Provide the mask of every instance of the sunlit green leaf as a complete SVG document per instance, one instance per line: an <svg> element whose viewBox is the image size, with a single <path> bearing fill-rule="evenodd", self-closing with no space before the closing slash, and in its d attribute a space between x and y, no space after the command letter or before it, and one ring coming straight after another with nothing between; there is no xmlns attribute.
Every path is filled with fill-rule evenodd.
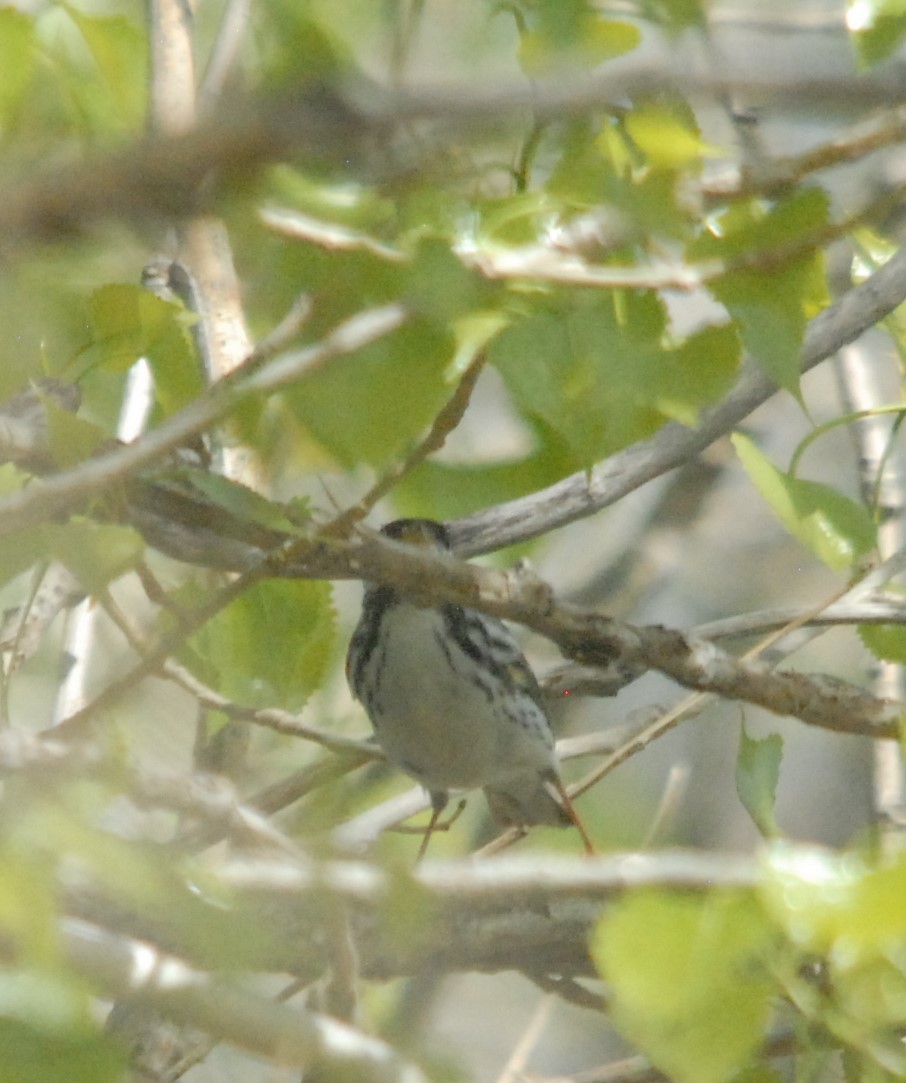
<svg viewBox="0 0 906 1083"><path fill-rule="evenodd" d="M776 791L783 751L783 741L779 735L773 734L761 739L750 737L743 724L740 730L740 743L737 757L736 774L736 788L741 801L763 836L776 836L779 832L775 816Z"/></svg>
<svg viewBox="0 0 906 1083"><path fill-rule="evenodd" d="M884 958L895 949L906 963L906 910L902 906L906 885L906 856L900 855L876 867L860 854L778 845L766 853L763 893L767 905L794 943L807 951L831 955L836 967L851 967Z"/></svg>
<svg viewBox="0 0 906 1083"><path fill-rule="evenodd" d="M876 546L876 528L865 507L825 484L799 479L776 469L747 437L737 433L732 439L741 462L760 493L787 529L833 570L841 570L851 567L856 560L870 552Z"/></svg>
<svg viewBox="0 0 906 1083"><path fill-rule="evenodd" d="M705 157L712 157L720 153L717 149L704 142L693 118L680 115L678 111L660 105L643 105L631 111L626 118L626 127L630 135L646 155L649 165L653 168L676 170L696 163L700 165Z"/></svg>
<svg viewBox="0 0 906 1083"><path fill-rule="evenodd" d="M619 1030L677 1083L726 1083L745 1067L764 1037L771 1014L772 983L767 979L764 963L772 943L772 929L755 902L744 894L724 894L699 897L650 891L636 893L614 904L600 923L592 941L592 955L610 989L611 1015Z"/></svg>

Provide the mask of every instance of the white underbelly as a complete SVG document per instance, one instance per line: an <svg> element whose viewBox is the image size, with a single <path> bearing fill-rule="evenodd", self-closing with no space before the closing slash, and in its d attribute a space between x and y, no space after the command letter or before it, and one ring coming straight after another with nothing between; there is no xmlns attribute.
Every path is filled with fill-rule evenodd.
<svg viewBox="0 0 906 1083"><path fill-rule="evenodd" d="M470 677L471 661L455 650L445 650L440 641L444 635L443 618L436 611L405 605L394 616L392 636L385 645L377 695L376 734L389 759L432 790L477 788L528 768L542 770L550 764L552 755L529 726L523 728L512 716L513 703L507 705ZM524 710L539 712L541 725L547 726L539 709L526 697Z"/></svg>

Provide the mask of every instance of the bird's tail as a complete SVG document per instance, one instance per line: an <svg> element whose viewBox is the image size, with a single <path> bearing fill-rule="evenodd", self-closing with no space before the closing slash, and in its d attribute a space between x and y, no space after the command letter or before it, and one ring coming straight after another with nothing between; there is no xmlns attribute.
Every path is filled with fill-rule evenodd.
<svg viewBox="0 0 906 1083"><path fill-rule="evenodd" d="M483 789L493 818L500 827L540 825L557 826L569 826L573 821L548 780L536 772L532 772L514 776Z"/></svg>

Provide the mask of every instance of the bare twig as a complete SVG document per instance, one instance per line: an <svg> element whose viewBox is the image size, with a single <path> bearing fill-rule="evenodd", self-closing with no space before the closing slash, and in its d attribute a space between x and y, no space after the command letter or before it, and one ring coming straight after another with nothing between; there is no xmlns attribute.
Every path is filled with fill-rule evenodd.
<svg viewBox="0 0 906 1083"><path fill-rule="evenodd" d="M497 1079L497 1083L514 1083L523 1078L526 1067L533 1051L538 1044L549 1022L554 1002L552 997L548 992L538 1003L522 1035L512 1051L507 1063Z"/></svg>
<svg viewBox="0 0 906 1083"><path fill-rule="evenodd" d="M179 628L164 636L146 653L134 667L113 681L91 701L60 721L55 728L55 734L70 741L85 735L92 722L100 713L118 701L147 677L157 672L169 656L177 651L187 638L209 621L214 616L266 575L266 570L259 566L233 580L195 610L185 612Z"/></svg>
<svg viewBox="0 0 906 1083"><path fill-rule="evenodd" d="M482 350L465 370L452 396L436 417L428 433L402 461L388 470L357 504L348 509L322 529L325 536L344 536L353 525L365 518L375 505L403 478L419 466L429 455L443 447L448 436L458 425L468 406L476 382L485 363L485 355Z"/></svg>
<svg viewBox="0 0 906 1083"><path fill-rule="evenodd" d="M901 142L906 134L906 113L901 107L886 112L865 122L825 143L799 154L761 160L755 168L749 166L742 174L734 172L716 177L703 184L702 195L708 204L719 204L733 200L750 198L756 195L776 195L791 188L816 172L859 160L881 149Z"/></svg>
<svg viewBox="0 0 906 1083"><path fill-rule="evenodd" d="M229 0L225 7L216 38L212 47L198 91L199 111L206 114L213 110L223 91L235 66L248 24L251 0Z"/></svg>

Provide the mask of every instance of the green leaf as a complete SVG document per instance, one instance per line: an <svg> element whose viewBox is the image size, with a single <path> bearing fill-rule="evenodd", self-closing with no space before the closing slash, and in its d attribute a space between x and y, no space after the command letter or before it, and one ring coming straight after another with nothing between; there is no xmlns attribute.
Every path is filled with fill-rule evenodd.
<svg viewBox="0 0 906 1083"><path fill-rule="evenodd" d="M524 5L516 18L520 31L519 60L524 71L531 76L548 75L559 70L574 72L577 68L591 68L607 60L630 51L640 43L641 35L637 27L629 23L602 18L590 0L536 0L530 5Z"/></svg>
<svg viewBox="0 0 906 1083"><path fill-rule="evenodd" d="M801 344L807 322L828 303L823 255L817 247L828 221L827 194L816 189L804 189L768 210L758 203L737 206L709 221L710 234L700 237L687 248L690 260L716 258L743 265L735 266L709 284L710 290L738 323L744 345L778 385L799 396Z"/></svg>
<svg viewBox="0 0 906 1083"><path fill-rule="evenodd" d="M776 790L778 782L783 750L783 741L779 735L773 734L761 739L750 737L742 724L740 731L740 741L736 767L736 788L740 799L761 833L766 837L778 836L779 831L775 817Z"/></svg>
<svg viewBox="0 0 906 1083"><path fill-rule="evenodd" d="M58 941L56 925L55 889L50 872L30 854L24 856L5 844L0 855L5 875L0 880L0 926L9 940L16 945L19 962L42 967L53 966L58 960Z"/></svg>
<svg viewBox="0 0 906 1083"><path fill-rule="evenodd" d="M695 164L700 164L704 158L718 156L721 152L703 141L693 117L684 110L671 109L662 104L640 105L628 113L625 122L627 132L644 153L650 168L676 170Z"/></svg>
<svg viewBox="0 0 906 1083"><path fill-rule="evenodd" d="M170 471L156 483L172 487L175 492L193 496L197 494L243 523L256 524L273 530L291 533L297 532L301 520L306 517L304 502L297 502L291 517L284 506L266 498L250 488L225 476L205 470L184 469L177 471Z"/></svg>
<svg viewBox="0 0 906 1083"><path fill-rule="evenodd" d="M49 552L69 569L87 593L96 594L109 583L132 569L144 553L144 541L134 529L116 524L100 524L88 519L74 518L63 524L46 524L44 534Z"/></svg>
<svg viewBox="0 0 906 1083"><path fill-rule="evenodd" d="M764 1038L771 1013L772 984L765 976L764 960L772 942L772 929L752 897L742 894L717 894L700 897L643 890L616 902L602 920L592 939L592 956L610 988L612 1018L620 1031L677 1083L725 1083L746 1066Z"/></svg>
<svg viewBox="0 0 906 1083"><path fill-rule="evenodd" d="M62 979L37 979L14 974L0 978L0 1046L3 1050L2 1078L11 1082L58 1083L63 1077L70 1083L118 1083L126 1070L125 1055L113 1038L86 1022L76 1026L55 1028L16 1018L3 1018L2 999L28 995L32 1004L53 999L59 1002Z"/></svg>
<svg viewBox="0 0 906 1083"><path fill-rule="evenodd" d="M480 464L456 464L428 461L407 476L394 490L394 503L401 514L427 517L442 520L453 518L538 490L566 475L573 469L573 460L556 441L547 440L534 453L522 460L512 462Z"/></svg>
<svg viewBox="0 0 906 1083"><path fill-rule="evenodd" d="M147 44L144 32L138 25L121 16L95 16L87 15L71 4L64 4L65 9L76 24L89 49L104 87L110 113L116 116L122 125L129 128L137 128L144 118L147 92Z"/></svg>
<svg viewBox="0 0 906 1083"><path fill-rule="evenodd" d="M189 326L195 320L180 304L166 300L138 286L113 284L99 288L90 298L89 311L94 341L79 359L85 368L97 365L110 372L124 372L141 357L146 357L154 373L156 398L167 414L190 402L203 388L202 376Z"/></svg>
<svg viewBox="0 0 906 1083"><path fill-rule="evenodd" d="M898 664L906 664L906 626L895 624L866 624L859 626L858 631L860 638L867 648L879 659Z"/></svg>
<svg viewBox="0 0 906 1083"><path fill-rule="evenodd" d="M669 416L694 425L700 408L719 396L731 382L739 360L739 345L733 328L706 328L675 349L666 344L666 318L662 301L654 292L627 292L582 301L564 311L538 313L512 323L492 341L487 356L502 375L517 407L528 420L548 426L572 455L572 469L587 468L601 457L654 432Z"/></svg>
<svg viewBox="0 0 906 1083"><path fill-rule="evenodd" d="M61 469L73 466L88 459L96 451L106 438L104 431L98 426L64 409L50 397L42 396L48 427L48 440L49 450L55 464Z"/></svg>
<svg viewBox="0 0 906 1083"><path fill-rule="evenodd" d="M350 355L336 358L299 382L289 395L295 413L327 451L348 468L365 462L379 467L404 454L425 431L454 390L445 377L455 350L454 337L431 321L414 320L398 331Z"/></svg>
<svg viewBox="0 0 906 1083"><path fill-rule="evenodd" d="M616 129L612 120L596 124L588 117L567 122L559 136L562 149L546 186L547 193L559 201L565 201L567 206L583 208L599 205L602 200L612 201L622 209L626 200L628 161L629 150L623 129ZM545 214L550 215L550 199L540 204L534 212L537 220L534 235L529 238L516 239L518 243L537 243L542 228ZM539 201L539 192L522 193L523 204L530 210L529 200Z"/></svg>
<svg viewBox="0 0 906 1083"><path fill-rule="evenodd" d="M748 438L738 433L731 438L741 462L760 493L787 529L805 545L815 556L834 570L846 569L876 547L876 528L864 506L851 500L827 485L798 479L775 468Z"/></svg>
<svg viewBox="0 0 906 1083"><path fill-rule="evenodd" d="M218 614L191 638L185 660L192 668L198 668L197 654L216 675L217 689L229 698L250 706L276 705L297 710L321 684L333 650L335 616L331 600L331 585L322 581L271 580L256 585ZM211 680L207 670L202 676Z"/></svg>
<svg viewBox="0 0 906 1083"><path fill-rule="evenodd" d="M4 129L16 112L31 79L35 64L35 38L33 21L29 16L11 6L0 8L0 131Z"/></svg>
<svg viewBox="0 0 906 1083"><path fill-rule="evenodd" d="M640 9L646 18L661 26L670 33L679 34L690 28L705 28L707 21L707 0L640 0Z"/></svg>
<svg viewBox="0 0 906 1083"><path fill-rule="evenodd" d="M552 34L547 26L522 34L518 52L519 62L524 72L531 77L549 76L559 71L592 68L606 61L633 51L641 43L641 32L632 23L603 19L590 15L567 34Z"/></svg>
<svg viewBox="0 0 906 1083"><path fill-rule="evenodd" d="M748 350L778 385L798 397L801 372L800 351L807 320L802 301L803 294L810 288L814 277L814 267L807 263L799 263L786 268L767 271L736 270L711 283L711 291L738 323L742 338Z"/></svg>
<svg viewBox="0 0 906 1083"><path fill-rule="evenodd" d="M863 67L870 67L892 55L898 49L906 35L906 4L901 0L848 0L846 16L846 25L849 30L858 60Z"/></svg>
<svg viewBox="0 0 906 1083"><path fill-rule="evenodd" d="M46 544L44 530L40 527L0 537L0 585L7 583L43 559L46 554Z"/></svg>
<svg viewBox="0 0 906 1083"><path fill-rule="evenodd" d="M735 327L731 325L705 327L689 336L672 354L671 363L667 366L659 387L655 387L657 408L665 415L692 428L697 424L700 411L720 399L731 387L737 375L741 358L741 344Z"/></svg>
<svg viewBox="0 0 906 1083"><path fill-rule="evenodd" d="M776 1070L765 1065L760 1065L744 1070L732 1078L734 1083L786 1083L786 1077Z"/></svg>
<svg viewBox="0 0 906 1083"><path fill-rule="evenodd" d="M664 355L657 342L663 331L664 312L659 299L646 293L610 298L563 313L533 315L503 330L491 344L488 357L501 373L519 409L530 419L538 419L555 431L572 453L574 468L588 468L600 457L654 431L663 420L653 401L652 386L664 364Z"/></svg>
<svg viewBox="0 0 906 1083"><path fill-rule="evenodd" d="M418 245L403 287L408 301L413 310L440 323L449 323L466 314L480 309L493 302L493 290L474 272L467 269L453 253L448 242L434 238L425 238Z"/></svg>

